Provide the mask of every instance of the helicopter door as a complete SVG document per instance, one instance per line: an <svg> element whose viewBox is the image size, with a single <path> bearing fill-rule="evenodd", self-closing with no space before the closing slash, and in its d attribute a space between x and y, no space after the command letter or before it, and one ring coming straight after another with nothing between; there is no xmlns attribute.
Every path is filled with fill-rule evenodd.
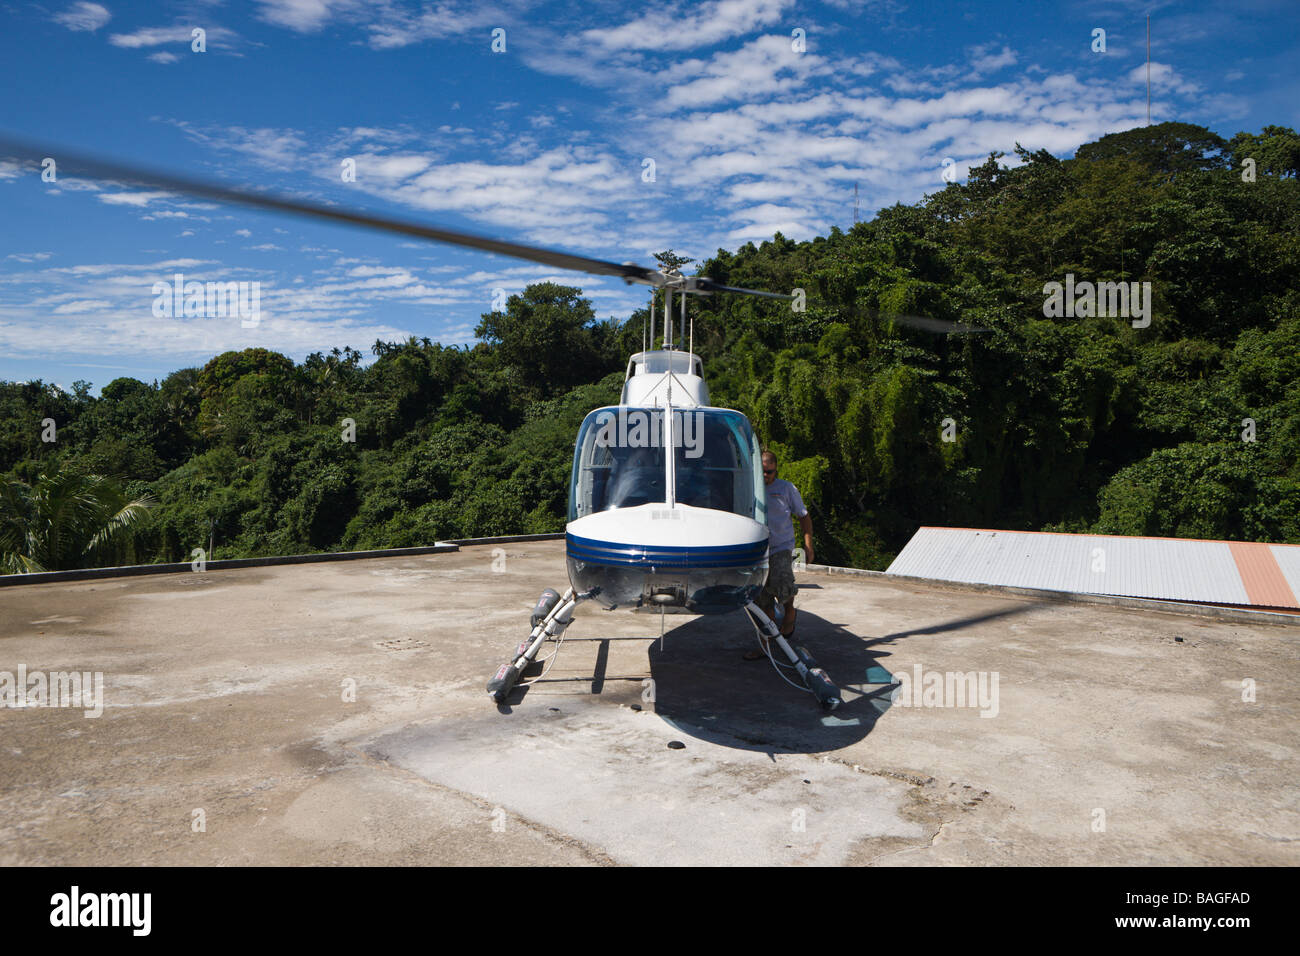
<svg viewBox="0 0 1300 956"><path fill-rule="evenodd" d="M676 501L685 505L729 512L762 522L766 521L766 492L762 482L759 447L746 418L738 412L720 409L692 409L682 411L680 431L675 433L674 468Z"/></svg>

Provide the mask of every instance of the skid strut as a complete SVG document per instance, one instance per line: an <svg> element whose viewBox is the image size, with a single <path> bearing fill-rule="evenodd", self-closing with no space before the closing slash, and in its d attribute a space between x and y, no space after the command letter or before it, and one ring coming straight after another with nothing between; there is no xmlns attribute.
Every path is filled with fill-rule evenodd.
<svg viewBox="0 0 1300 956"><path fill-rule="evenodd" d="M842 703L838 689L808 651L802 646L792 647L780 633L775 624L755 602L749 602L745 610L771 643L775 644L789 660L791 664L800 675L808 689L817 697L824 710L832 711Z"/></svg>
<svg viewBox="0 0 1300 956"><path fill-rule="evenodd" d="M562 596L552 589L546 589L532 613L531 621L533 628L528 639L517 647L510 663L504 664L487 684L487 690L497 703L504 702L525 670L533 663L543 643L550 639L558 640L572 620L573 611L576 605L589 595L576 595L571 587Z"/></svg>

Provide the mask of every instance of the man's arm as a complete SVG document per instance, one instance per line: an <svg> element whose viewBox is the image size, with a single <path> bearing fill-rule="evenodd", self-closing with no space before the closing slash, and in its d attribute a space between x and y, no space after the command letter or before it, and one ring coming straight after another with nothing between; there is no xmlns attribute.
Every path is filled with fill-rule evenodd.
<svg viewBox="0 0 1300 956"><path fill-rule="evenodd" d="M805 558L805 563L814 563L813 534L811 515L806 512L800 519L804 542Z"/></svg>

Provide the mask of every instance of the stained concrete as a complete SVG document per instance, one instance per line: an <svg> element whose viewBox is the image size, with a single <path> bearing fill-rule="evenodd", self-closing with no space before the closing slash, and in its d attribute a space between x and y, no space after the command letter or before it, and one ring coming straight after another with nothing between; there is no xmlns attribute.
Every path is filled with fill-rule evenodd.
<svg viewBox="0 0 1300 956"><path fill-rule="evenodd" d="M102 717L64 706L0 710L0 864L755 864L906 865L1058 864L1300 864L1297 751L1300 626L1219 622L1119 607L1041 603L1023 596L961 592L884 579L801 573L799 638L844 689L845 705L829 716L762 662L741 661L754 633L743 615L707 618L607 612L585 604L545 676L497 708L483 686L527 632L527 614L542 587L563 585L563 542L470 546L458 553L40 585L0 590L0 672L102 671L106 690ZM996 710L909 695L902 699L895 682L920 673L997 675Z"/></svg>

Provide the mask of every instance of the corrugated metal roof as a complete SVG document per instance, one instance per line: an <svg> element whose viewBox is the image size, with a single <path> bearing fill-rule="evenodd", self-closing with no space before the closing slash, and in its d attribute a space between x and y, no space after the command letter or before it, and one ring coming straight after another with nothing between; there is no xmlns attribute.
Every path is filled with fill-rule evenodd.
<svg viewBox="0 0 1300 956"><path fill-rule="evenodd" d="M1300 546L1160 538L1021 532L980 529L922 527L885 573L959 582L1197 602L1300 609Z"/></svg>
<svg viewBox="0 0 1300 956"><path fill-rule="evenodd" d="M1293 595L1300 599L1300 546L1270 545L1270 549Z"/></svg>

